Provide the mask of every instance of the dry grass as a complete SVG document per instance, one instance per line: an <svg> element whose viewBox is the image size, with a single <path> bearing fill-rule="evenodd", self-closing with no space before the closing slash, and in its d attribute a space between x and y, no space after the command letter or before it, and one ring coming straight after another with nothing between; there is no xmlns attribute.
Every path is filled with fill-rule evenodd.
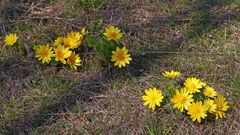
<svg viewBox="0 0 240 135"><path fill-rule="evenodd" d="M149 134L205 134L234 135L240 134L240 82L240 52L239 45L240 25L239 10L240 6L238 0L226 1L222 0L200 1L195 0L189 1L185 0L171 1L121 0L113 1L89 0L81 1L77 0L63 1L58 0L50 1L35 0L31 5L29 0L25 3L14 2L14 6L5 12L9 22L4 24L5 32L15 32L23 38L23 42L30 48L36 44L52 43L57 36L62 36L70 30L78 30L84 27L90 30L98 20L103 18L105 25L110 24L118 26L125 32L123 42L130 50L133 55L133 60L130 66L125 70L115 69L103 62L97 53L89 53L88 49L83 47L82 55L83 65L77 72L65 67L55 67L38 64L31 56L23 57L17 52L17 48L0 47L0 134L44 134L49 135L61 134L65 135L76 134L130 134L134 135ZM196 76L207 82L228 98L229 103L231 107L227 113L227 119L216 121L209 119L200 124L193 122L186 116L173 109L168 101L170 95L167 95L166 88L168 81L161 76L161 72L170 69L180 70L185 76ZM141 97L143 90L154 86L161 88L166 98L162 106L156 112L152 112L142 105ZM160 52L172 52L170 53L158 53Z"/></svg>

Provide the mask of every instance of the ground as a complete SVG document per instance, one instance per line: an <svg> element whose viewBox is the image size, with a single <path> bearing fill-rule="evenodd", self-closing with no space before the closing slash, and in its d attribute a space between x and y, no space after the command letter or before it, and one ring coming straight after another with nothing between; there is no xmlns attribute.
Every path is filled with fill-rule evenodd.
<svg viewBox="0 0 240 135"><path fill-rule="evenodd" d="M125 33L122 41L129 49L133 59L130 65L124 69L113 68L112 63L103 62L98 53L93 52L85 47L81 50L82 65L77 72L67 67L62 66L58 67L42 64L32 57L31 49L28 49L27 56L20 53L16 47L0 47L0 134L25 134L36 135L43 134L50 135L61 134L65 135L76 134L102 134L111 135L120 134L145 135L174 134L183 135L202 134L235 135L240 134L240 18L240 0L163 0L157 1L143 0L15 0L7 4L7 9L0 8L5 19L1 18L1 34L13 32L19 34L27 49L37 44L52 43L57 36L61 36L72 30L80 30L81 28L92 29L97 22L102 19L105 26L110 25L118 26ZM159 87L168 98L166 90L167 80L161 74L164 70L179 70L186 76L195 76L206 82L227 98L230 108L227 112L227 118L218 120L206 120L201 123L192 122L190 118L172 108L171 103L165 100L161 106L154 112L143 106L141 97L149 87Z"/></svg>

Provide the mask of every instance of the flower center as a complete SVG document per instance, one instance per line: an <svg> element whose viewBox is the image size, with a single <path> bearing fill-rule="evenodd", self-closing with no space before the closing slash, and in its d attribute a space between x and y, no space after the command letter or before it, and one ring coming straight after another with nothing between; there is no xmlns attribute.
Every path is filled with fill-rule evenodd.
<svg viewBox="0 0 240 135"><path fill-rule="evenodd" d="M70 57L68 58L69 62L68 60L69 64L74 65L75 61L75 58L74 57Z"/></svg>
<svg viewBox="0 0 240 135"><path fill-rule="evenodd" d="M194 90L196 89L196 85L194 84L190 84L189 87L189 89Z"/></svg>
<svg viewBox="0 0 240 135"><path fill-rule="evenodd" d="M125 57L123 53L121 52L117 54L117 59L120 61L124 61Z"/></svg>
<svg viewBox="0 0 240 135"><path fill-rule="evenodd" d="M113 31L114 32L110 32L110 36L115 39L117 37L117 33Z"/></svg>
<svg viewBox="0 0 240 135"><path fill-rule="evenodd" d="M181 97L180 101L182 105L183 104L186 102L186 97Z"/></svg>
<svg viewBox="0 0 240 135"><path fill-rule="evenodd" d="M57 55L58 58L63 58L64 55L62 51L57 51L56 55Z"/></svg>
<svg viewBox="0 0 240 135"><path fill-rule="evenodd" d="M44 57L48 57L48 50L43 50L41 53L42 56Z"/></svg>
<svg viewBox="0 0 240 135"><path fill-rule="evenodd" d="M201 112L200 108L197 108L196 110L196 114L200 114Z"/></svg>
<svg viewBox="0 0 240 135"><path fill-rule="evenodd" d="M152 96L151 101L154 102L156 102L154 101L158 98L156 96Z"/></svg>
<svg viewBox="0 0 240 135"><path fill-rule="evenodd" d="M10 43L14 42L13 39L9 39L6 41Z"/></svg>
<svg viewBox="0 0 240 135"><path fill-rule="evenodd" d="M223 107L222 106L218 104L216 108L217 111L221 111Z"/></svg>

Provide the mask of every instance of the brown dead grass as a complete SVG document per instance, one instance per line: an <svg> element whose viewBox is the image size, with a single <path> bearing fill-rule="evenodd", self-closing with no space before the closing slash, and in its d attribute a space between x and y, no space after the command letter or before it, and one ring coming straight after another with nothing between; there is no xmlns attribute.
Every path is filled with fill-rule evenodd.
<svg viewBox="0 0 240 135"><path fill-rule="evenodd" d="M187 53L162 55L158 54L153 55L149 54L141 54L133 63L137 65L129 68L136 70L143 70L140 77L135 77L130 72L124 73L118 70L114 70L104 67L100 59L95 59L95 55L83 56L84 60L83 67L77 72L72 71L67 68L59 67L41 66L41 69L36 69L36 62L26 62L18 63L20 59L13 59L17 61L16 66L13 61L6 59L11 65L4 68L0 80L9 85L4 85L4 95L10 96L14 102L20 102L24 96L31 97L32 92L36 96L47 94L54 97L46 106L51 111L42 111L44 114L40 111L45 109L44 102L39 96L39 101L33 99L33 103L28 106L20 105L21 109L17 110L30 115L20 116L20 123L14 119L8 123L15 122L16 126L38 121L32 117L36 115L39 120L45 119L39 125L35 127L31 125L26 126L30 130L25 133L40 134L66 134L66 127L69 128L69 134L131 134L135 135L148 134L151 121L155 121L157 125L156 129L162 134L222 134L224 135L239 134L240 126L240 119L239 100L234 92L240 92L231 87L232 80L240 71L239 66L238 55L206 55L192 54L195 52L212 52L212 53L228 51L239 46L239 23L232 22L233 24L227 23L217 23L219 27L227 29L233 37L228 40L224 40L214 35L217 41L222 41L216 46L207 46L207 50L204 48L211 43L212 39L206 36L213 33L222 34L222 29L206 30L203 34L191 39L185 35L195 22L189 17L194 10L196 5L191 6L192 2L185 5L171 1L165 1L161 2L138 0L131 1L123 0L116 1L107 1L105 5L98 9L90 9L86 11L69 13L65 16L64 11L67 7L66 3L59 2L47 4L28 6L28 12L21 19L16 21L14 25L7 25L8 30L15 31L11 26L16 27L17 33L26 38L24 42L33 44L28 45L51 43L56 36L63 36L67 31L74 30L78 30L83 27L91 28L98 19L103 18L105 23L115 25L121 27L126 33L123 41L131 50L143 52L146 51L181 51ZM231 107L228 112L227 119L223 119L219 121L210 121L203 124L194 123L188 117L171 109L171 104L166 101L163 104L156 112L152 112L142 105L141 97L144 89L155 86L162 88L166 95L164 88L167 82L160 76L161 72L168 69L176 69L181 71L187 75L193 74L200 77L218 89L222 94L227 96ZM59 78L63 82L77 82L74 88L62 95L58 95L57 91L44 92L40 89L36 90L26 86L31 80L48 83L43 78L47 76L54 76ZM227 13L219 19L225 19L232 11L226 10L219 11L217 6L211 11L217 15ZM59 99L61 103L57 111L52 112L51 108ZM22 22L27 25L26 30L22 31L17 24ZM73 99L70 100L73 104L61 100L68 96ZM39 73L40 77L36 79L32 73ZM8 58L8 54L3 54L4 57ZM74 6L69 8L74 11ZM232 40L234 44L227 42ZM146 61L140 61L145 58L146 56ZM209 25L216 24L211 22ZM0 116L5 115L1 113Z"/></svg>

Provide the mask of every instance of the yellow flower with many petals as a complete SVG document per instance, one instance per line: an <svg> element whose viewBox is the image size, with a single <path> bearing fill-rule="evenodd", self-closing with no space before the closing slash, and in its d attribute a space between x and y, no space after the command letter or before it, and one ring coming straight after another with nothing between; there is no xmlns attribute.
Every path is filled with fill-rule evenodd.
<svg viewBox="0 0 240 135"><path fill-rule="evenodd" d="M176 79L180 77L181 75L181 73L180 72L171 70L172 71L166 71L162 73L162 75L168 78L172 79Z"/></svg>
<svg viewBox="0 0 240 135"><path fill-rule="evenodd" d="M58 37L54 42L54 46L63 45L64 45L63 39L65 38L63 37Z"/></svg>
<svg viewBox="0 0 240 135"><path fill-rule="evenodd" d="M63 47L65 46L59 45L55 48L54 49L55 55L55 59L56 61L60 61L64 64L66 64L66 60L64 60L70 56L72 52L68 50L70 49L68 48Z"/></svg>
<svg viewBox="0 0 240 135"><path fill-rule="evenodd" d="M78 66L82 65L80 64L81 60L78 54L75 54L75 52L72 52L70 56L69 58L68 56L67 62L69 66L75 70L77 70L77 66Z"/></svg>
<svg viewBox="0 0 240 135"><path fill-rule="evenodd" d="M215 115L217 120L220 116L220 118L226 117L225 113L223 112L227 111L228 107L229 109L228 102L224 100L226 100L227 99L222 96L217 96L214 100L215 103L217 107L216 110Z"/></svg>
<svg viewBox="0 0 240 135"><path fill-rule="evenodd" d="M214 113L216 110L217 106L214 102L214 100L209 99L205 99L204 102L204 106L209 110L206 110L210 113Z"/></svg>
<svg viewBox="0 0 240 135"><path fill-rule="evenodd" d="M184 85L187 90L190 94L192 94L196 92L200 92L200 90L203 86L203 83L198 79L194 77L190 77L192 78L187 78L184 83Z"/></svg>
<svg viewBox="0 0 240 135"><path fill-rule="evenodd" d="M35 53L35 57L38 58L39 61L42 61L42 63L50 63L51 59L51 57L55 56L54 55L52 49L53 48L48 46L50 45L38 45L40 46L36 46L34 47Z"/></svg>
<svg viewBox="0 0 240 135"><path fill-rule="evenodd" d="M65 37L64 39L63 37L63 42L65 47L67 47L71 49L74 49L78 47L79 45L76 39L75 41L75 38L69 37Z"/></svg>
<svg viewBox="0 0 240 135"><path fill-rule="evenodd" d="M188 110L188 107L192 104L190 103L194 101L192 97L194 96L192 95L190 95L188 91L187 92L186 88L182 88L179 92L179 90L176 90L176 95L170 100L173 104L174 103L173 107L179 109L181 113L182 111L183 113L184 108L186 110Z"/></svg>
<svg viewBox="0 0 240 135"><path fill-rule="evenodd" d="M4 42L5 40L5 45L11 46L15 44L17 42L18 38L19 37L15 34L10 34L6 35L5 39Z"/></svg>
<svg viewBox="0 0 240 135"><path fill-rule="evenodd" d="M196 103L194 102L190 105L192 106L189 106L187 114L190 115L190 116L192 120L192 121L196 121L196 120L200 123L202 118L203 119L207 116L206 112L207 113L208 108L203 105L202 106L202 101L197 101Z"/></svg>
<svg viewBox="0 0 240 135"><path fill-rule="evenodd" d="M67 37L69 37L76 41L79 47L80 44L81 45L82 42L84 38L82 34L79 33L81 32L76 32L70 31L72 32L68 33Z"/></svg>
<svg viewBox="0 0 240 135"><path fill-rule="evenodd" d="M146 90L145 89L145 94L147 95L142 96L142 100L144 101L144 105L147 106L154 111L156 107L156 106L160 106L160 104L162 101L162 100L164 97L162 94L161 90L157 90L156 88L150 88Z"/></svg>
<svg viewBox="0 0 240 135"><path fill-rule="evenodd" d="M203 94L208 97L213 98L216 96L217 96L217 92L215 91L213 87L207 86L206 86L203 91Z"/></svg>
<svg viewBox="0 0 240 135"><path fill-rule="evenodd" d="M123 35L120 30L121 29L116 28L118 27L111 26L107 28L106 29L105 33L102 33L108 38L106 39L110 41L111 40L115 40L117 42L121 39Z"/></svg>
<svg viewBox="0 0 240 135"><path fill-rule="evenodd" d="M111 61L116 63L114 63L114 66L118 66L119 68L124 67L127 65L125 64L130 64L130 62L132 59L130 56L130 54L128 54L128 49L125 48L127 47L124 47L121 49L117 47L116 50L117 51L112 51L112 56Z"/></svg>

